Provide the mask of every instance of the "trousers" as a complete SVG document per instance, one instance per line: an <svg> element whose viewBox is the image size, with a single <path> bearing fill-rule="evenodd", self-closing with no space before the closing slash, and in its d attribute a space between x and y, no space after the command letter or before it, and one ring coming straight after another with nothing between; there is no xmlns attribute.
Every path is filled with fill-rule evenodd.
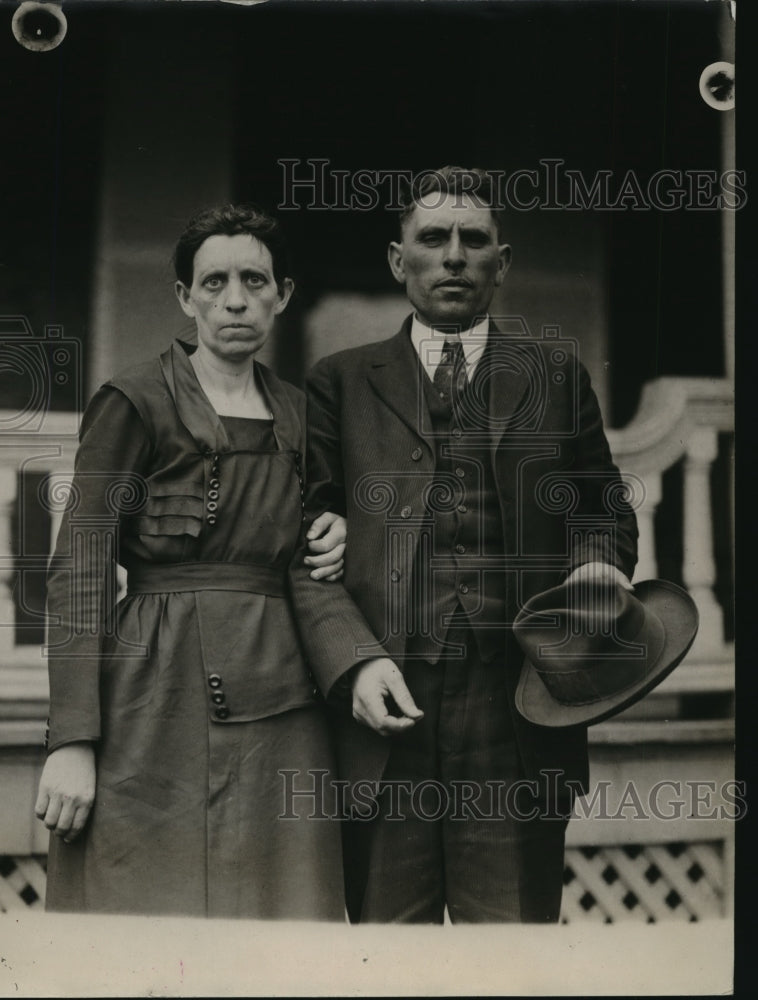
<svg viewBox="0 0 758 1000"><path fill-rule="evenodd" d="M437 664L409 660L404 669L405 681L425 717L394 739L371 818L343 821L343 838L347 907L351 922L443 923L446 907L451 922L555 922L559 918L563 878L564 842L571 803L549 801L542 788L524 780L511 721L503 656L482 663L471 628L464 626L450 629L447 642L462 652L447 652Z"/></svg>

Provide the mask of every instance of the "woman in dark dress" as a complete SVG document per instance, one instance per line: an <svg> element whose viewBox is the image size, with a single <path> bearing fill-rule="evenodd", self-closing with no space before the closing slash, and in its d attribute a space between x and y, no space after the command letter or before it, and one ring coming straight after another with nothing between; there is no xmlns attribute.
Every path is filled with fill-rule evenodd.
<svg viewBox="0 0 758 1000"><path fill-rule="evenodd" d="M62 523L48 581L50 694L49 751L35 811L52 832L48 871L47 909L270 918L344 919L339 823L307 817L332 813L309 772L332 772L332 755L316 690L300 650L286 587L286 574L301 537L305 403L303 395L253 359L293 292L277 222L253 208L229 206L197 215L180 239L175 254L177 299L197 328L197 346L178 341L164 354L113 379L98 391L84 415L70 501ZM340 573L345 524L328 514L308 532L320 554L311 556L316 578ZM128 595L114 607L116 559L128 570ZM314 796L284 796L293 787L315 790Z"/></svg>

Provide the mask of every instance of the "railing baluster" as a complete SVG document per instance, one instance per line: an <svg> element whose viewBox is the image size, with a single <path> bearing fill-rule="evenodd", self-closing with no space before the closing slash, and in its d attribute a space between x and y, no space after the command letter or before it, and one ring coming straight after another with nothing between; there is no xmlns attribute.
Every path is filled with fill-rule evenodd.
<svg viewBox="0 0 758 1000"><path fill-rule="evenodd" d="M651 472L644 477L645 493L640 505L636 510L639 531L638 550L638 561L635 571L635 580L655 579L658 575L655 541L654 520L656 510L662 496L662 481L661 474Z"/></svg>
<svg viewBox="0 0 758 1000"><path fill-rule="evenodd" d="M684 507L684 551L682 572L685 585L689 590L698 608L700 616L700 628L693 652L695 656L718 652L723 646L723 614L715 598L713 587L716 579L710 485L710 468L718 453L718 438L716 428L702 425L694 427L686 444L683 503Z"/></svg>
<svg viewBox="0 0 758 1000"><path fill-rule="evenodd" d="M16 612L11 589L15 575L12 550L11 529L13 506L17 496L17 470L13 467L0 469L0 653L4 662L8 662L8 656L13 652L15 645L15 624Z"/></svg>

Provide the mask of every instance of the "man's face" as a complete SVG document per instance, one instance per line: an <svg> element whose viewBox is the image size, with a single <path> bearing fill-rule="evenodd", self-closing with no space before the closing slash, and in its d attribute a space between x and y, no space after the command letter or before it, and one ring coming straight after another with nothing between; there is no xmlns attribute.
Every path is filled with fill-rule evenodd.
<svg viewBox="0 0 758 1000"><path fill-rule="evenodd" d="M496 287L500 285L510 263L510 247L506 244L498 245L496 224L491 211L465 195L432 192L419 202L403 226L401 243L390 243L388 254L390 267L396 280L405 286L407 295L422 321L432 326L453 325L467 328L475 318L486 315Z"/></svg>
<svg viewBox="0 0 758 1000"><path fill-rule="evenodd" d="M194 255L192 284L189 288L180 282L176 282L176 291L183 311L196 322L199 341L219 360L241 362L255 354L265 342L272 328L276 316L285 308L292 290L292 282L285 278L280 291L275 281L271 254L266 245L246 234L232 236L214 235L205 240Z"/></svg>

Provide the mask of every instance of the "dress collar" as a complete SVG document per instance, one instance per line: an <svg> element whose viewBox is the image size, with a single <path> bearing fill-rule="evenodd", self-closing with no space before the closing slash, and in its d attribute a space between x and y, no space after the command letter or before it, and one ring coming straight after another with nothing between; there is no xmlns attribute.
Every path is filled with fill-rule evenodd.
<svg viewBox="0 0 758 1000"><path fill-rule="evenodd" d="M181 421L194 439L201 451L226 452L231 450L229 439L222 422L201 387L189 358L196 345L177 339L160 358L161 369ZM257 362L253 362L253 373L261 388L274 419L274 433L280 450L297 450L301 439L299 418L294 406L283 389L282 383L269 369Z"/></svg>

